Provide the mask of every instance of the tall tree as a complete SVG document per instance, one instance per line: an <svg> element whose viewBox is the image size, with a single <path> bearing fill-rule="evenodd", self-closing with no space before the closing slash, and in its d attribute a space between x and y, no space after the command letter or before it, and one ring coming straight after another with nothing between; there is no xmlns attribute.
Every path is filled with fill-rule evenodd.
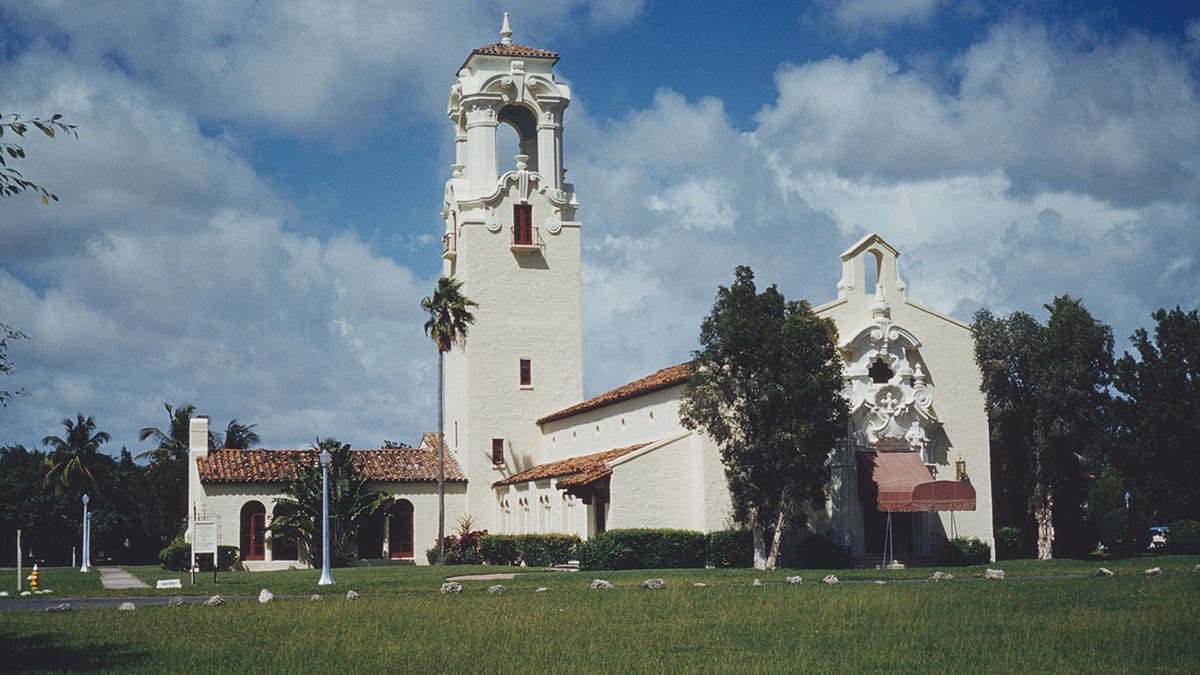
<svg viewBox="0 0 1200 675"><path fill-rule="evenodd" d="M1057 526L1080 542L1083 519L1082 503L1086 493L1085 468L1098 468L1108 432L1109 396L1107 390L1113 366L1111 329L1091 316L1080 300L1063 295L1044 307L1051 313L1045 327L1026 314L1018 312L1005 319L998 319L985 309L975 313L975 357L979 367L999 466L1015 468L1015 481L1028 469L1028 508L1036 530L1037 559L1052 558ZM1003 484L1009 477L998 474L994 483Z"/></svg>
<svg viewBox="0 0 1200 675"><path fill-rule="evenodd" d="M1155 324L1153 340L1145 329L1139 329L1130 337L1138 356L1127 353L1116 363L1115 387L1122 395L1115 402L1119 427L1112 459L1143 511L1160 523L1182 518L1200 519L1200 491L1195 488L1195 477L1200 475L1200 453L1196 452L1195 430L1200 426L1200 314L1195 310L1186 313L1177 306L1172 310L1160 309L1152 314Z"/></svg>
<svg viewBox="0 0 1200 675"><path fill-rule="evenodd" d="M167 403L163 403L169 418L169 426L165 431L155 427L143 427L139 433L139 441L145 441L149 438L157 446L138 454L138 458L146 458L171 459L181 461L186 460L190 438L190 421L195 412L195 406L190 404L174 407Z"/></svg>
<svg viewBox="0 0 1200 675"><path fill-rule="evenodd" d="M58 197L42 186L26 178L12 165L13 161L25 159L26 155L23 147L12 142L0 141L0 197L14 196L27 191L40 192L43 204L49 204L49 200L58 201ZM0 114L0 139L7 133L23 138L31 126L49 138L54 138L58 131L79 138L75 125L64 122L61 114L55 114L47 119L37 118L23 119L17 114L8 115Z"/></svg>
<svg viewBox="0 0 1200 675"><path fill-rule="evenodd" d="M187 460L190 436L190 421L195 412L195 405L187 404L174 406L163 403L169 422L167 428L147 427L140 429L139 440L153 442L155 447L137 454L138 459L149 457L150 461L144 472L145 488L137 498L141 505L144 530L151 542L150 546L164 547L179 534L187 516L187 501L179 497L187 493ZM215 443L210 433L210 449Z"/></svg>
<svg viewBox="0 0 1200 675"><path fill-rule="evenodd" d="M8 344L10 340L27 339L27 336L0 322L0 376L10 376L16 372L14 367L7 357ZM24 394L20 389L13 391L0 389L0 408L6 407L8 403L13 397Z"/></svg>
<svg viewBox="0 0 1200 675"><path fill-rule="evenodd" d="M701 348L695 352L680 411L685 427L702 430L717 443L725 468L736 520L752 529L755 569L775 569L782 535L787 528L805 524L804 505L822 504L830 477L829 456L836 443L845 436L848 417L847 402L842 396L842 364L836 349L837 331L834 321L816 316L807 302L787 301L774 285L758 294L750 267L739 266L732 286L720 288L711 313L703 320L700 336Z"/></svg>
<svg viewBox="0 0 1200 675"><path fill-rule="evenodd" d="M239 423L235 418L228 423L225 431L224 440L220 447L224 448L237 449L249 449L259 445L260 439L254 429L257 425L253 424L248 425Z"/></svg>
<svg viewBox="0 0 1200 675"><path fill-rule="evenodd" d="M353 450L334 439L326 439L314 445L312 454L294 460L296 476L285 485L284 491L287 496L277 500L277 504L286 508L279 509L270 524L271 541L295 541L302 545L313 562L322 556L322 470L315 456L323 449L332 453L329 471L330 555L332 564L339 566L347 564L353 557L353 544L359 530L369 519L388 508L392 500L388 495L370 490L368 481L353 470Z"/></svg>
<svg viewBox="0 0 1200 675"><path fill-rule="evenodd" d="M93 468L100 462L99 447L110 440L110 435L103 431L96 431L96 424L93 416L84 417L80 412L75 420L68 417L60 420L66 432L64 437L50 435L43 438L42 443L52 450L47 460L48 470L44 480L46 487L54 485L56 493L98 486Z"/></svg>
<svg viewBox="0 0 1200 675"><path fill-rule="evenodd" d="M470 310L478 305L464 296L461 291L462 281L449 277L440 277L432 297L423 298L421 306L429 315L424 325L425 333L435 341L438 352L438 420L437 424L438 454L438 542L437 565L444 565L445 513L445 488L444 395L444 357L456 344L465 343L469 327L475 320Z"/></svg>

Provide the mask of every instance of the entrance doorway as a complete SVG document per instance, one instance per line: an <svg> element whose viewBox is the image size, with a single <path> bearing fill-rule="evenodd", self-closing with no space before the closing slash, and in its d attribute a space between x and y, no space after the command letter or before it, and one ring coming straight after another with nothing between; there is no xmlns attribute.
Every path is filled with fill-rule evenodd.
<svg viewBox="0 0 1200 675"><path fill-rule="evenodd" d="M243 560L260 561L265 559L266 510L263 504L257 501L249 501L242 507L240 517L240 542Z"/></svg>
<svg viewBox="0 0 1200 675"><path fill-rule="evenodd" d="M414 509L412 503L407 500L402 499L396 501L390 509L388 525L390 559L410 559L414 557L414 537L413 533Z"/></svg>

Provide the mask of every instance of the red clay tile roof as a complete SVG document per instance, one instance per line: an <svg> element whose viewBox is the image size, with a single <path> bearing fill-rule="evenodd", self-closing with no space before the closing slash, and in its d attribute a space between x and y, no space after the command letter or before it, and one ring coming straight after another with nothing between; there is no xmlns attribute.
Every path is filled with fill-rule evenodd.
<svg viewBox="0 0 1200 675"><path fill-rule="evenodd" d="M511 43L512 44L496 43L473 49L472 54L528 57L535 58L549 58L558 59L559 55L552 51Z"/></svg>
<svg viewBox="0 0 1200 675"><path fill-rule="evenodd" d="M308 464L317 462L317 453L313 450L247 450L223 449L197 459L201 483L277 483L295 478L294 458ZM424 482L437 480L437 453L424 449L394 449L352 450L352 465L355 473L377 482ZM445 477L447 481L464 483L467 479L451 455L446 455Z"/></svg>
<svg viewBox="0 0 1200 675"><path fill-rule="evenodd" d="M644 447L650 443L642 443L635 445L567 459L540 465L493 483L493 487L498 487L531 481L559 478L558 486L562 488L584 486L611 474L609 462Z"/></svg>
<svg viewBox="0 0 1200 675"><path fill-rule="evenodd" d="M537 420L539 425L591 410L684 383L690 374L690 362L659 370L652 374L630 383L604 393L565 409L547 415Z"/></svg>

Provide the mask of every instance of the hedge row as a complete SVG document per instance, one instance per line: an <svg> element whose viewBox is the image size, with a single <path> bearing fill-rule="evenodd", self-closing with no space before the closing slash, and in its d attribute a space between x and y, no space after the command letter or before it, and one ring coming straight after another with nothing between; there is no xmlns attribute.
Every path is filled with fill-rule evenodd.
<svg viewBox="0 0 1200 675"><path fill-rule="evenodd" d="M705 567L708 537L703 533L694 531L665 529L617 529L599 533L579 547L578 554L581 570L620 570L624 569Z"/></svg>
<svg viewBox="0 0 1200 675"><path fill-rule="evenodd" d="M649 568L750 567L753 563L752 534L745 530L724 530L707 533L666 529L618 529L601 533L579 546L578 554L581 570L645 569ZM840 568L848 566L850 560L842 549L826 537L804 531L784 538L780 553L780 565L786 567L817 568Z"/></svg>
<svg viewBox="0 0 1200 675"><path fill-rule="evenodd" d="M580 544L580 539L577 535L555 534L489 535L480 538L478 542L479 553L484 563L496 565L524 565L530 567L543 567L563 564L573 559Z"/></svg>

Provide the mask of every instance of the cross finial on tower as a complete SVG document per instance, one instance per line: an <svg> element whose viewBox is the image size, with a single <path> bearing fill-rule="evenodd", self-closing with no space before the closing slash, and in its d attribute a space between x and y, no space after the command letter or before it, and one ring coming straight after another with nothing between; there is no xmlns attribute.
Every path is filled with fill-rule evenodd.
<svg viewBox="0 0 1200 675"><path fill-rule="evenodd" d="M507 45L512 43L511 37L513 33L510 26L508 13L504 12L502 27L500 34L502 37L501 43Z"/></svg>

